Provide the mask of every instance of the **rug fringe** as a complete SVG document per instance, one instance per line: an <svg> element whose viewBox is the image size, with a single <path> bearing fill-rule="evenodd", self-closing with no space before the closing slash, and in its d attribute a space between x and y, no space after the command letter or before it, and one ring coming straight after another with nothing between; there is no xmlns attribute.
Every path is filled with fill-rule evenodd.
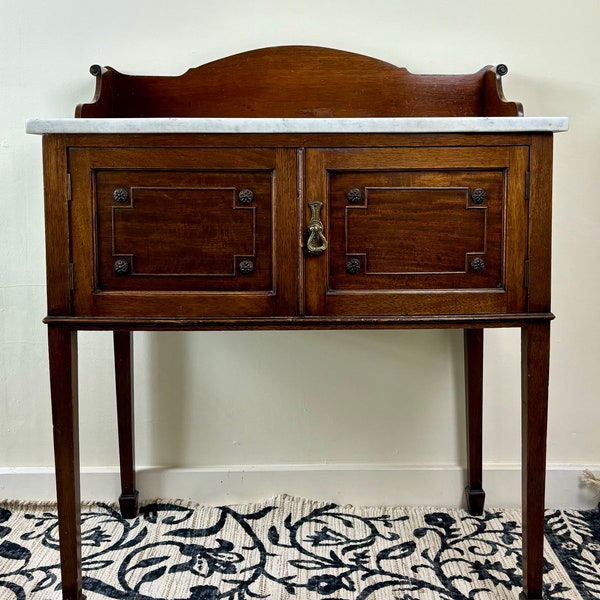
<svg viewBox="0 0 600 600"><path fill-rule="evenodd" d="M57 501L48 499L42 500L3 499L0 499L0 506L12 510L56 510L57 506ZM119 506L117 502L106 502L90 500L81 501L81 508L86 509L98 506L99 503L103 504L115 509L119 509Z"/></svg>
<svg viewBox="0 0 600 600"><path fill-rule="evenodd" d="M310 511L331 504L335 504L338 510L348 510L367 515L375 511L381 511L386 513L402 511L406 512L465 511L463 507L458 506L454 507L391 505L355 505L347 503L339 503L335 501L316 500L284 493L280 493L265 499L253 501L218 504L205 504L190 499L174 498L148 498L140 501L140 513L146 507L156 504L174 504L191 510L218 510L224 506L237 510L249 512L262 510L265 506L285 507L287 505L303 506L303 510ZM17 512L40 511L57 512L57 500L0 499L0 507ZM82 500L80 505L82 511L97 510L99 505L107 506L119 513L120 509L118 502L95 500ZM521 508L494 507L486 507L486 511L520 514ZM600 478L596 484L600 489Z"/></svg>

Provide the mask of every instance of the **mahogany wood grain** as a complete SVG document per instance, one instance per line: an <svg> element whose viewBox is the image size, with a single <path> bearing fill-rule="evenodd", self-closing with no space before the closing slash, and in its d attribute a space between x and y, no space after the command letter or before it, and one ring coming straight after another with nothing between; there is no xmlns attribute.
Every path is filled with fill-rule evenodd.
<svg viewBox="0 0 600 600"><path fill-rule="evenodd" d="M464 361L467 428L467 484L465 491L468 511L472 515L481 515L484 509L485 493L483 489L482 450L483 408L483 366L484 332L482 328L464 330Z"/></svg>
<svg viewBox="0 0 600 600"><path fill-rule="evenodd" d="M135 463L134 408L133 363L133 333L129 331L113 331L115 369L117 417L120 465L121 493L119 500L121 512L124 518L134 518L138 513L138 498L139 494L136 488Z"/></svg>
<svg viewBox="0 0 600 600"><path fill-rule="evenodd" d="M69 224L68 183L67 152L63 137L59 135L43 137L43 158L46 259L47 295L48 315L71 315Z"/></svg>
<svg viewBox="0 0 600 600"><path fill-rule="evenodd" d="M216 148L145 148L93 149L72 147L68 153L72 180L71 227L74 280L73 302L75 314L166 317L172 315L175 307L179 316L229 316L250 317L296 314L299 282L297 276L299 252L295 227L297 220L296 185L297 159L295 150L283 148L220 149ZM239 202L237 195L243 188L253 188L255 199L247 206ZM113 190L120 187L129 189L129 199L123 204L113 201ZM125 274L115 274L114 265L117 259L127 259L132 268ZM240 272L240 261L252 259L254 270L247 275ZM239 226L231 233L234 220ZM228 235L232 244L224 243Z"/></svg>
<svg viewBox="0 0 600 600"><path fill-rule="evenodd" d="M171 317L167 318L71 317L45 317L44 322L50 325L66 325L83 330L180 330L197 331L220 330L241 330L250 329L259 330L346 329L391 329L474 328L484 326L488 328L522 327L530 323L543 322L555 319L552 313L516 313L512 314L493 314L471 315L454 314L448 315L427 315L329 316L273 317L241 318L234 317L216 318L187 318Z"/></svg>
<svg viewBox="0 0 600 600"><path fill-rule="evenodd" d="M465 75L418 75L380 60L346 51L306 46L283 46L249 51L211 62L174 77L138 76L125 75L109 67L99 70L94 101L77 107L76 117L301 117L460 116L516 116L522 114L520 103L506 102L502 94L500 79L493 67L485 67L476 73Z"/></svg>
<svg viewBox="0 0 600 600"><path fill-rule="evenodd" d="M503 173L496 171L446 171L432 163L431 167L417 171L399 167L394 171L330 173L329 178L329 284L331 290L386 289L447 289L500 288L504 286L502 263L502 243L504 204ZM488 197L481 205L474 204L468 195L476 188L486 189ZM469 268L469 262L476 257L485 258L485 269L477 274ZM362 266L357 273L347 274L346 263L349 258L356 258ZM363 196L358 203L350 203L345 194L351 189L358 189Z"/></svg>
<svg viewBox="0 0 600 600"><path fill-rule="evenodd" d="M544 508L546 464L546 451L550 334L550 322L541 322L522 328L522 478L523 542L523 598L528 600L541 599L543 588L543 572Z"/></svg>
<svg viewBox="0 0 600 600"><path fill-rule="evenodd" d="M268 170L256 171L246 170L242 163L236 171L224 170L215 172L211 170L178 171L160 170L107 170L97 174L94 191L97 208L97 244L95 250L99 258L96 288L103 291L245 291L269 293L274 287L272 235L273 224L274 173ZM240 261L252 259L254 266L251 277L236 277ZM131 268L125 276L114 273L115 259L126 259ZM115 189L130 189L128 201L116 203L112 196ZM255 196L246 206L238 198L239 192L249 189Z"/></svg>
<svg viewBox="0 0 600 600"><path fill-rule="evenodd" d="M81 522L80 489L79 428L78 404L77 334L75 330L64 326L49 326L48 331L50 381L52 400L52 413L58 510L58 524L60 547L61 575L63 600L80 600L82 584L81 573Z"/></svg>
<svg viewBox="0 0 600 600"><path fill-rule="evenodd" d="M552 159L553 155L552 136L540 134L532 137L531 150L531 173L528 224L529 222L528 259L529 257L528 308L529 312L539 312L550 311L551 279L552 183Z"/></svg>
<svg viewBox="0 0 600 600"><path fill-rule="evenodd" d="M509 102L505 99L501 83L501 77L499 77L494 69L488 69L484 74L484 83L483 116L509 116L514 115L523 116L523 108L520 102Z"/></svg>
<svg viewBox="0 0 600 600"><path fill-rule="evenodd" d="M323 221L330 246L322 256L305 256L305 275L306 313L312 315L346 315L476 314L525 311L526 298L524 274L527 255L526 184L527 150L520 147L444 147L444 136L439 136L436 145L420 148L306 149L305 199L325 201ZM472 202L469 192L478 187L486 188L489 197L480 206ZM354 187L362 189L362 201L353 205L346 199L346 191ZM358 273L347 274L345 265L350 257L361 261ZM486 262L483 272L474 272L469 264L477 256Z"/></svg>
<svg viewBox="0 0 600 600"><path fill-rule="evenodd" d="M256 149L269 147L298 149L314 147L321 148L417 147L441 146L454 147L524 146L528 148L536 134L528 133L363 133L269 133L246 134L230 133L225 134L213 133L202 134L194 133L134 134L121 135L117 134L83 134L60 134L67 147L130 149L147 147L152 148L246 148Z"/></svg>
<svg viewBox="0 0 600 600"><path fill-rule="evenodd" d="M507 198L510 203L507 212L508 218L505 223L503 246L505 261L505 273L506 281L514 282L514 285L507 286L507 304L511 311L527 310L528 294L526 275L526 260L528 256L528 236L530 224L527 178L530 171L530 154L528 145L517 145L511 153L509 171L520 174L518 177L506 177Z"/></svg>

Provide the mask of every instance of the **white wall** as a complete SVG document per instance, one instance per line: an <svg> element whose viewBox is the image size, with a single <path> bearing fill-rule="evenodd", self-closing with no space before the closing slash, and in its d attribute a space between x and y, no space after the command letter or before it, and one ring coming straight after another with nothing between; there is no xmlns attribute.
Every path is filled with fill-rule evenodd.
<svg viewBox="0 0 600 600"><path fill-rule="evenodd" d="M487 64L507 63L510 70L503 83L507 99L522 101L527 115L568 115L572 129L555 137L553 307L558 316L553 329L550 401L548 505L593 506L598 499L578 486L577 474L586 466L600 467L600 323L595 317L600 291L598 272L600 207L596 182L600 155L600 47L597 36L600 8L598 0L507 0L500 5L476 0L372 0L368 3L349 0L286 2L279 0L173 0L169 2L58 0L47 2L1 0L0 11L0 387L0 496L53 496L48 470L52 456L45 330L45 286L40 138L23 134L26 117L71 117L76 104L92 98L94 82L86 69L96 62L133 74L179 74L189 67L248 49L283 44L321 45L367 54L419 72L473 72ZM335 498L342 501L440 504L460 502L465 454L461 333L444 331L318 332L276 333L136 333L138 464L159 468L142 474L143 496L192 497L200 501L233 501L284 492ZM489 504L519 504L518 467L520 453L519 332L489 331L486 344L485 455ZM110 333L80 334L82 463L88 471L110 473L104 487L85 479L83 496L113 495L117 460Z"/></svg>

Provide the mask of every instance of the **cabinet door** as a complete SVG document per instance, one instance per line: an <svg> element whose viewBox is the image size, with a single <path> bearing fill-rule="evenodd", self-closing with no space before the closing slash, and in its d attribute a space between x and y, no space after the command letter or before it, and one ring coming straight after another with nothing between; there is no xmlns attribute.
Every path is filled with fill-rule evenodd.
<svg viewBox="0 0 600 600"><path fill-rule="evenodd" d="M290 238L275 235L280 226L296 222L295 157L293 152L270 149L128 148L72 148L69 153L69 166L72 182L71 219L74 278L73 300L75 315L157 316L190 317L288 315L297 313L297 250ZM283 265L294 273L279 268Z"/></svg>
<svg viewBox="0 0 600 600"><path fill-rule="evenodd" d="M322 218L328 247L321 255L305 256L306 288L306 313L313 315L370 315L471 314L521 312L526 309L525 269L527 236L527 203L525 195L528 147L492 147L328 149L307 151L306 202L323 201Z"/></svg>

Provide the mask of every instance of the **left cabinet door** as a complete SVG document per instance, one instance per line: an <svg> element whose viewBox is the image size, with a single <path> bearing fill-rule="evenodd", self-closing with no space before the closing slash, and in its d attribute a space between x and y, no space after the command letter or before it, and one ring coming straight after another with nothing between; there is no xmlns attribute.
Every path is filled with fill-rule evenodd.
<svg viewBox="0 0 600 600"><path fill-rule="evenodd" d="M296 314L298 251L293 236L280 231L297 223L295 152L266 148L73 148L68 152L68 166L71 177L70 231L73 268L73 312L75 316L170 317L253 317Z"/></svg>

